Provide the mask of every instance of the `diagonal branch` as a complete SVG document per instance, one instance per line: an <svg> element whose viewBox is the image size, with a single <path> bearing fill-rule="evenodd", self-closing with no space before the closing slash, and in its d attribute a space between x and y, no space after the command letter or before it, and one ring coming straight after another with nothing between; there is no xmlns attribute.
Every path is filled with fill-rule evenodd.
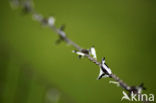
<svg viewBox="0 0 156 103"><path fill-rule="evenodd" d="M14 4L22 7L24 12L24 13L29 14L31 14L33 18L33 19L37 21L43 25L47 26L53 30L59 37L59 42L62 41L63 41L72 46L77 50L80 52L85 48L81 48L78 44L74 42L70 39L68 38L66 34L61 28L57 28L54 24L55 20L53 17L45 18L40 14L36 12L32 5L32 1L30 0L22 0L24 1L18 0L12 0L12 4ZM114 80L119 83L120 87L127 91L127 92L132 93L132 92L136 94L139 94L139 89L144 89L143 85L137 86L130 86L128 85L119 78L119 77L112 73L111 74L107 73L106 73L108 76ZM89 54L87 53L82 53L85 55L83 56L89 59L89 60L97 65L101 68L103 64L102 63L98 61ZM86 48L85 50L87 50ZM147 102L146 100L145 102Z"/></svg>

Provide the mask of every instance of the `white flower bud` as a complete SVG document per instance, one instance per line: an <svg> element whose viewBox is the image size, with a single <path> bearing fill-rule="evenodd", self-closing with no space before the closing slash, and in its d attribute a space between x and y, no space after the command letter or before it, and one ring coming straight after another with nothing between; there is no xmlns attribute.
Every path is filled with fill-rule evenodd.
<svg viewBox="0 0 156 103"><path fill-rule="evenodd" d="M72 52L77 54L80 58L85 56L85 53L83 53L79 51L73 50Z"/></svg>
<svg viewBox="0 0 156 103"><path fill-rule="evenodd" d="M53 26L55 22L55 18L51 16L52 17L49 17L48 21L48 25L51 26Z"/></svg>
<svg viewBox="0 0 156 103"><path fill-rule="evenodd" d="M99 79L103 78L104 77L110 77L108 76L112 74L111 70L105 63L105 58L103 58L101 63L100 72L98 78Z"/></svg>
<svg viewBox="0 0 156 103"><path fill-rule="evenodd" d="M97 59L96 52L94 47L91 47L89 51L90 51L90 55L92 55L94 59Z"/></svg>

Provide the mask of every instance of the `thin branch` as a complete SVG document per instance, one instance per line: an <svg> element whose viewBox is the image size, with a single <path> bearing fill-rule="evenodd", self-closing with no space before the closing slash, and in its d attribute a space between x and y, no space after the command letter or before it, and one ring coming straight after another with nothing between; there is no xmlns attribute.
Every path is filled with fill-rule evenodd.
<svg viewBox="0 0 156 103"><path fill-rule="evenodd" d="M12 3L14 3L14 2L20 6L22 6L24 13L28 13L32 15L33 19L37 21L41 24L49 27L59 36L59 38L58 42L59 42L63 41L72 46L79 52L83 53L83 56L87 58L92 62L99 66L101 69L103 65L101 62L100 62L95 59L97 58L95 58L88 53L84 52L81 51L86 50L87 52L87 49L81 48L78 44L74 42L70 39L68 38L66 34L61 28L57 28L54 23L55 23L55 19L53 17L45 18L40 14L36 12L32 5L32 1L30 0L23 0L21 3L21 0L12 0ZM128 85L119 78L119 77L112 73L108 73L107 71L105 72L103 71L107 76L113 79L117 82L119 83L120 87L129 92L129 93L133 92L137 94L140 94L137 92L139 92L138 87L140 87L139 89L144 89L143 85L137 86L130 86ZM104 65L106 65L105 63ZM18 1L20 2L17 2Z"/></svg>

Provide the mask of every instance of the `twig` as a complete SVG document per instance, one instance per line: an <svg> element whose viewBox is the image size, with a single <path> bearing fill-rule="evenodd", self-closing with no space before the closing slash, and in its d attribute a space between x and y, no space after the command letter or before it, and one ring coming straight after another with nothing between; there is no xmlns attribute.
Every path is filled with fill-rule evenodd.
<svg viewBox="0 0 156 103"><path fill-rule="evenodd" d="M43 25L50 27L59 37L58 43L59 42L63 41L70 45L74 47L77 51L82 53L84 57L88 58L89 60L97 65L101 68L104 67L102 70L104 69L106 71L103 71L104 75L106 75L111 78L115 80L115 81L119 83L120 87L129 92L130 93L135 92L133 93L140 94L137 92L139 92L138 87L140 87L139 89L144 89L143 85L139 86L130 86L128 85L119 78L119 77L112 73L108 73L106 69L109 69L108 66L106 66L105 62L104 64L100 62L97 61L96 58L93 57L89 54L87 49L81 48L78 44L74 42L70 39L68 38L66 34L63 30L62 28L58 28L54 25L55 21L55 19L53 17L45 18L43 16L36 12L32 5L32 1L30 0L24 0L21 2L21 0L11 0L13 4L14 2L15 1L16 5L17 4L23 4L19 6L22 6L24 13L28 13L33 15L31 16L37 21ZM20 2L17 3L17 1L20 1ZM85 51L85 52L82 51L86 50Z"/></svg>

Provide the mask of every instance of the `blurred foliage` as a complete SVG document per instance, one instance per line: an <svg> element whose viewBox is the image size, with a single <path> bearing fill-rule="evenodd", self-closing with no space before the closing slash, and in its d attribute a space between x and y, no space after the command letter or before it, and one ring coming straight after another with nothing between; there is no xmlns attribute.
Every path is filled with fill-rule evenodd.
<svg viewBox="0 0 156 103"><path fill-rule="evenodd" d="M0 103L48 103L53 102L70 103L101 103L105 102L112 103L120 102L122 95L122 89L108 83L109 79L96 80L100 69L95 65L86 59L78 59L76 55L72 53L73 48L63 43L57 46L53 43L59 38L49 28L43 27L38 23L32 20L31 15L24 15L21 11L21 9L12 9L8 1L9 0L1 0L0 3L0 74ZM64 23L66 26L65 30L69 38L81 45L85 48L89 48L90 46L94 45L97 51L98 61L104 56L106 57L106 62L115 74L122 78L127 83L130 85L137 85L144 81L147 91L144 93L156 93L155 69L156 57L156 0L43 0L35 0L34 4L37 11L47 17L53 15L56 19L56 24L58 27ZM51 94L55 98L52 100L47 100ZM126 103L128 101L122 101Z"/></svg>

